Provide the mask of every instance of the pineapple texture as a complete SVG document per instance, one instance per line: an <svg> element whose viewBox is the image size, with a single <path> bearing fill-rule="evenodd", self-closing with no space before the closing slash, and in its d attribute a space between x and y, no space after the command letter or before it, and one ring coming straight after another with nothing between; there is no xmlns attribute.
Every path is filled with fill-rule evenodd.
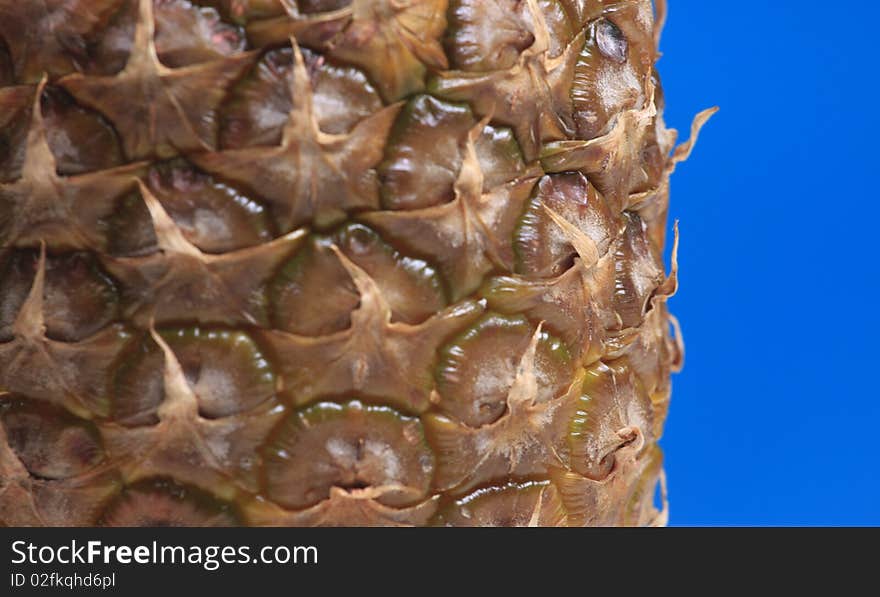
<svg viewBox="0 0 880 597"><path fill-rule="evenodd" d="M647 525L665 522L662 458L658 444L670 398L670 374L681 366L683 350L665 300L677 290L675 256L668 273L663 261L670 173L692 148L662 124L663 98L655 67L663 2L630 0L0 0L0 525L388 525Z"/></svg>

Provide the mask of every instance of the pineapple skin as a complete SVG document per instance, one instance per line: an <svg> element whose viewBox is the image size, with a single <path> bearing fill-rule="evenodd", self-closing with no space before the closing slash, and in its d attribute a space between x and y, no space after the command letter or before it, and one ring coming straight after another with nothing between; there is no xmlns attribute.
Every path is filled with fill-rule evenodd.
<svg viewBox="0 0 880 597"><path fill-rule="evenodd" d="M682 345L665 301L677 290L675 255L668 275L663 264L670 173L689 152L662 123L662 92L654 67L664 4L644 0L203 0L49 0L45 2L0 1L0 525L385 525L657 525L666 520L659 440L670 400L670 374L682 365Z"/></svg>

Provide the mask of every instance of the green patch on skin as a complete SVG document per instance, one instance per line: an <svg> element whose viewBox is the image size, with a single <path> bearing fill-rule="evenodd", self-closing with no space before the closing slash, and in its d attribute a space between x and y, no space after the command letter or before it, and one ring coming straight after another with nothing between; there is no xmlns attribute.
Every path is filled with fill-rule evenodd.
<svg viewBox="0 0 880 597"><path fill-rule="evenodd" d="M115 498L111 499L99 521L100 526L123 526L127 527L140 526L158 527L167 526L193 527L216 526L237 526L241 524L242 518L237 506L195 486L181 484L170 478L162 477L155 477L138 481L123 488Z"/></svg>

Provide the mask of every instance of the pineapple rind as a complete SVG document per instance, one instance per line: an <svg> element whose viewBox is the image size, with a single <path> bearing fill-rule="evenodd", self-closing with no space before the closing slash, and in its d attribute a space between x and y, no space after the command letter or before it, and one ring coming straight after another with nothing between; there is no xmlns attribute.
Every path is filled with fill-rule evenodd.
<svg viewBox="0 0 880 597"><path fill-rule="evenodd" d="M696 119L691 141L673 152L675 134L662 124L663 99L655 69L658 34L651 0L113 0L34 3L0 0L0 525L174 524L179 525L646 525L666 522L655 496L663 482L660 438L670 398L670 373L682 365L681 341L671 332L666 300L677 288L676 263L668 276L663 266L669 174L689 152L708 111Z"/></svg>

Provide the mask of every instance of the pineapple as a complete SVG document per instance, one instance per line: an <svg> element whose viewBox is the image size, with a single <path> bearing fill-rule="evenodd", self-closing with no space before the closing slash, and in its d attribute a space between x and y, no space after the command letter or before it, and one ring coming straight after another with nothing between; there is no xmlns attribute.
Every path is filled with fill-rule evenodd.
<svg viewBox="0 0 880 597"><path fill-rule="evenodd" d="M655 496L664 479L659 440L670 397L670 374L682 364L682 345L665 303L677 287L675 252L668 275L663 264L670 173L691 150L691 141L674 149L675 132L663 127L663 96L654 66L664 2L632 0L0 0L0 525L652 525L667 519ZM692 141L710 112L695 120Z"/></svg>

